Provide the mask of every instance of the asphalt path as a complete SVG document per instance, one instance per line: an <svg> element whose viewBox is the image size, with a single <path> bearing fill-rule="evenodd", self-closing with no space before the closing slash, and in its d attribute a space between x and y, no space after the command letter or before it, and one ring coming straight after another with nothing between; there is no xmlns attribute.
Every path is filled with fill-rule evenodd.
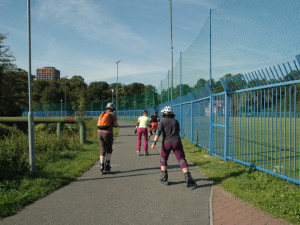
<svg viewBox="0 0 300 225"><path fill-rule="evenodd" d="M92 224L115 225L119 224L142 225L150 224L157 225L163 224L166 225L191 225L195 224L200 225L206 225L210 224L210 198L211 188L210 181L201 174L193 165L189 164L193 178L197 181L198 187L194 189L187 188L184 180L184 176L173 153L170 156L169 163L169 185L165 186L159 182L160 172L160 167L159 163L160 159L159 153L161 142L158 140L156 150L151 150L149 141L149 156L137 156L136 151L137 137L134 133L134 123L119 122L120 128L119 134L113 145L114 150L111 161L111 173L102 175L100 172L99 160L86 172L76 180L30 205L26 207L16 215L8 217L0 221L0 225L9 224L43 225Z"/></svg>

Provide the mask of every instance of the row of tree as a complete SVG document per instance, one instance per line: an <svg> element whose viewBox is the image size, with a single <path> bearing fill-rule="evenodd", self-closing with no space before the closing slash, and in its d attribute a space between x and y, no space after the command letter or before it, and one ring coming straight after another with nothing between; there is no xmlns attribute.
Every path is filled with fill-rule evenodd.
<svg viewBox="0 0 300 225"><path fill-rule="evenodd" d="M152 102L159 104L162 98L164 98L164 102L168 100L168 90L163 90L164 97L160 95L153 85L145 85L141 83L133 83L128 85L115 83L109 84L104 81L97 81L86 84L83 77L79 75L74 75L69 80L68 76L60 78L58 81L52 80L35 80L35 76L32 76L32 97L33 105L57 104L61 104L61 102L67 103L71 106L72 110L77 110L82 111L87 110L87 102L92 101L112 101L112 90L116 90L117 86L119 99L125 96L132 98L127 104L128 105L133 102L133 97L140 96L135 101L142 103L136 106L145 105L152 105ZM22 109L24 106L28 106L28 73L24 70L19 68L13 63L15 59L8 46L3 43L7 36L0 33L0 111L0 116L18 116L22 114ZM195 86L191 87L186 84L182 84L182 96L188 93L193 92L204 87L208 81L203 79L199 79ZM220 82L215 82L212 80L213 85L212 85L216 92L222 89ZM180 87L178 86L173 89L175 98L179 96ZM148 98L148 102L143 99Z"/></svg>

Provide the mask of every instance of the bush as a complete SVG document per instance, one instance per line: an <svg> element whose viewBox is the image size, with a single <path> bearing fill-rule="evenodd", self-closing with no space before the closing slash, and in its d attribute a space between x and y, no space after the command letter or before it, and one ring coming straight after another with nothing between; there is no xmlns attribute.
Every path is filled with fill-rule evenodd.
<svg viewBox="0 0 300 225"><path fill-rule="evenodd" d="M36 167L40 169L48 163L51 162L55 162L63 158L72 158L74 155L74 151L83 149L79 142L78 126L73 124L65 126L62 134L58 138L55 132L50 132L56 130L55 124L38 124L35 127L35 135L34 133L35 145L34 149L35 151ZM6 136L2 136L2 141L0 138L0 180L18 177L29 173L29 157L28 136L22 132L12 128L5 130Z"/></svg>
<svg viewBox="0 0 300 225"><path fill-rule="evenodd" d="M6 179L12 177L24 175L26 173L28 173L29 168L28 157L29 159L28 140L27 136L20 132L16 133L13 133L9 136L4 137L3 140L0 140L0 180Z"/></svg>

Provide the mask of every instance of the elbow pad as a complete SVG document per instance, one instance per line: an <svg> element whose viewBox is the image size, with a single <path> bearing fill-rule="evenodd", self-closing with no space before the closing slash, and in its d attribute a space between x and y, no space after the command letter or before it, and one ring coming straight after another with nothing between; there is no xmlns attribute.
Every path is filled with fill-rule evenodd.
<svg viewBox="0 0 300 225"><path fill-rule="evenodd" d="M159 136L161 135L162 131L160 130L156 130L156 135Z"/></svg>

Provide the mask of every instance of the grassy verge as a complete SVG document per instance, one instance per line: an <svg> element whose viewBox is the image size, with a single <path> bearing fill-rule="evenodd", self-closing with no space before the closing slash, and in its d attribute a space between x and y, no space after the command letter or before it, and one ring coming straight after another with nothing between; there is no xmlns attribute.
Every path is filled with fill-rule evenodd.
<svg viewBox="0 0 300 225"><path fill-rule="evenodd" d="M45 196L62 186L67 184L89 169L99 158L99 145L97 139L97 133L95 128L96 120L86 120L87 130L87 143L80 145L78 143L74 143L74 137L69 137L72 148L63 145L63 149L59 149L59 154L49 154L46 149L44 154L40 154L37 158L37 175L34 177L25 174L18 176L17 175L9 179L1 180L0 187L0 218L15 214L25 206ZM48 141L52 141L51 145L55 145L56 140L60 145L61 141L54 138ZM113 130L117 136L118 128ZM80 142L78 136L76 136L76 142ZM46 142L45 137L42 141ZM38 145L38 140L35 145ZM64 142L68 141L67 138ZM49 147L50 143L47 144Z"/></svg>
<svg viewBox="0 0 300 225"><path fill-rule="evenodd" d="M300 224L300 191L298 186L294 184L276 177L242 165L231 161L226 162L216 157L208 157L208 151L202 149L184 139L182 139L185 151L187 157L204 175L215 183L223 187L227 191L231 192L237 197L274 216L295 224Z"/></svg>

